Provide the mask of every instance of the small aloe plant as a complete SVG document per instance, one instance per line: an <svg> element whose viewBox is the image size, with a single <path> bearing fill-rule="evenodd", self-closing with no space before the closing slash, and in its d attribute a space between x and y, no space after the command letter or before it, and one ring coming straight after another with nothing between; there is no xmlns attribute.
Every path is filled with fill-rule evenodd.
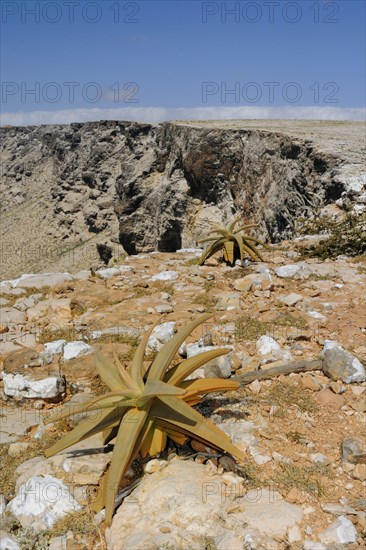
<svg viewBox="0 0 366 550"><path fill-rule="evenodd" d="M106 523L110 525L113 515L115 498L121 481L131 462L139 455L143 458L148 455L153 456L161 452L166 447L168 435L175 443L183 444L189 436L212 447L229 453L242 462L244 458L242 451L232 444L228 436L193 408L205 394L218 391L236 390L239 386L237 382L220 379L185 379L194 371L209 361L231 351L223 348L211 350L185 360L174 366L171 363L180 346L194 329L212 316L206 314L189 323L174 336L158 353L147 369L144 368L144 358L146 345L153 328L145 334L138 347L130 366L126 368L115 357L116 365L97 352L95 357L96 367L102 379L112 391L78 407L66 405L59 419L81 413L93 413L45 452L47 457L54 455L68 447L97 433L102 431L105 444L115 438L114 450L110 467L102 480L98 496L92 507L96 512L106 507Z"/></svg>
<svg viewBox="0 0 366 550"><path fill-rule="evenodd" d="M212 229L209 235L202 239L198 240L198 243L204 243L213 241L211 245L204 251L199 261L202 266L206 260L217 252L223 250L224 260L232 266L236 259L244 260L243 259L246 252L254 261L258 258L263 262L263 258L255 244L260 244L268 249L268 246L257 238L241 234L242 231L258 227L258 224L243 225L238 228L235 228L240 219L241 215L237 215L227 226L223 226L216 224L212 224Z"/></svg>

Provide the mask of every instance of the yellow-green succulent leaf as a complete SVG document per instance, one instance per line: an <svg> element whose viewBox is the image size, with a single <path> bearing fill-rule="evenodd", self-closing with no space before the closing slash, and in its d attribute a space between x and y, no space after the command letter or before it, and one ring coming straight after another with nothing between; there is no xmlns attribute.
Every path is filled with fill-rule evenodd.
<svg viewBox="0 0 366 550"><path fill-rule="evenodd" d="M212 317L212 313L207 313L194 320L189 323L170 339L158 353L148 371L147 376L147 380L155 379L158 380L162 380L168 367L181 345L195 328Z"/></svg>
<svg viewBox="0 0 366 550"><path fill-rule="evenodd" d="M152 325L152 326L144 335L139 344L134 355L131 366L128 370L132 378L142 391L144 389L144 385L143 378L144 372L143 363L146 350L147 343L151 334L158 322L158 321Z"/></svg>
<svg viewBox="0 0 366 550"><path fill-rule="evenodd" d="M142 432L149 414L149 407L145 409L131 409L125 414L119 427L114 449L114 451L110 467L108 471L104 499L106 510L106 524L110 525L113 516L115 497L118 490L119 484L127 469L133 457L136 442L143 436Z"/></svg>
<svg viewBox="0 0 366 550"><path fill-rule="evenodd" d="M175 426L183 429L185 433L189 434L194 438L199 438L207 443L225 451L231 454L240 460L244 460L244 454L232 443L227 435L206 418L205 418L181 399L176 397L165 396L157 399L153 404L150 411L150 415L154 416Z"/></svg>
<svg viewBox="0 0 366 550"><path fill-rule="evenodd" d="M229 224L227 228L230 233L232 233L236 224L237 224L242 216L241 214L236 215L233 219Z"/></svg>
<svg viewBox="0 0 366 550"><path fill-rule="evenodd" d="M257 248L252 242L247 240L246 237L243 237L243 241L246 246L251 249L254 254L262 261L263 261L263 257L260 252Z"/></svg>
<svg viewBox="0 0 366 550"><path fill-rule="evenodd" d="M244 257L243 240L241 235L239 234L235 236L235 237L239 251L240 259L241 263L242 262Z"/></svg>
<svg viewBox="0 0 366 550"><path fill-rule="evenodd" d="M149 456L154 456L160 453L165 449L167 441L167 434L162 430L159 427L155 426L153 433L152 439L150 445L149 452Z"/></svg>
<svg viewBox="0 0 366 550"><path fill-rule="evenodd" d="M155 419L152 418L148 418L148 419L145 426L144 433L139 447L139 451L142 458L144 458L148 455L149 455L151 444L153 437L154 431L156 427L155 423Z"/></svg>
<svg viewBox="0 0 366 550"><path fill-rule="evenodd" d="M254 228L258 228L259 226L258 224L254 223L252 224L244 225L236 229L235 228L234 234L237 234L239 232Z"/></svg>
<svg viewBox="0 0 366 550"><path fill-rule="evenodd" d="M185 392L184 390L175 386L164 382L164 381L152 379L148 379L146 382L144 391L141 395L141 397L148 397L164 395L178 395L182 396Z"/></svg>
<svg viewBox="0 0 366 550"><path fill-rule="evenodd" d="M183 396L185 392L183 389L167 384L162 381L153 379L147 379L145 389L136 400L136 406L141 407L145 405L148 401L155 397L162 395L170 395Z"/></svg>
<svg viewBox="0 0 366 550"><path fill-rule="evenodd" d="M121 389L127 389L127 385L125 385L120 375L119 369L101 353L100 350L97 350L94 357L95 365L100 376L105 384L113 391Z"/></svg>
<svg viewBox="0 0 366 550"><path fill-rule="evenodd" d="M227 261L232 264L234 263L234 251L235 243L231 240L224 243L224 247L226 254Z"/></svg>
<svg viewBox="0 0 366 550"><path fill-rule="evenodd" d="M118 368L119 374L123 382L127 389L133 390L137 392L141 390L137 382L135 382L129 373L127 369L123 366L118 357L115 351L113 349L113 353L116 364Z"/></svg>
<svg viewBox="0 0 366 550"><path fill-rule="evenodd" d="M220 348L201 353L197 355L184 360L178 365L168 370L165 375L164 380L166 382L173 385L177 385L181 383L188 376L196 370L211 360L228 353L231 351L230 349Z"/></svg>
<svg viewBox="0 0 366 550"><path fill-rule="evenodd" d="M251 241L257 244L259 244L261 245L268 250L270 249L268 245L262 241L256 238L245 235L243 237L245 241Z"/></svg>
<svg viewBox="0 0 366 550"><path fill-rule="evenodd" d="M102 433L104 446L105 445L106 445L116 437L118 432L118 429L120 422L121 419L114 424L114 425L109 428L105 429Z"/></svg>
<svg viewBox="0 0 366 550"><path fill-rule="evenodd" d="M252 247L247 246L243 241L242 247L245 252L255 261L257 261L257 257L256 255L251 248Z"/></svg>
<svg viewBox="0 0 366 550"><path fill-rule="evenodd" d="M73 430L69 432L49 448L45 452L45 456L49 457L85 439L110 427L112 427L125 412L125 408L116 408L112 410L101 411L89 416L77 425Z"/></svg>
<svg viewBox="0 0 366 550"><path fill-rule="evenodd" d="M193 380L185 381L181 383L181 387L185 389L186 393L184 397L184 401L186 402L192 398L198 396L202 396L208 393L216 392L220 391L236 391L239 387L239 383L231 380L217 379L212 379L208 378L206 379L197 379Z"/></svg>
<svg viewBox="0 0 366 550"><path fill-rule="evenodd" d="M199 243L204 243L212 241L216 241L217 240L217 236L211 236L213 237L209 237L203 238L197 241Z"/></svg>
<svg viewBox="0 0 366 550"><path fill-rule="evenodd" d="M222 238L222 239L217 240L209 247L207 249L202 255L199 261L201 266L206 260L217 252L221 250L226 241L227 240Z"/></svg>

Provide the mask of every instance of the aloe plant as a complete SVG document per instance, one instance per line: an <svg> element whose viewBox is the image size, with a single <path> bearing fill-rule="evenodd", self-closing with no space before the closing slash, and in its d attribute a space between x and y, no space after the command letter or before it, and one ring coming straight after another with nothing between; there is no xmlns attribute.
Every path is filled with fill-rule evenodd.
<svg viewBox="0 0 366 550"><path fill-rule="evenodd" d="M192 406L197 404L205 394L217 391L235 390L239 387L237 382L219 379L198 379L186 380L187 376L209 361L231 351L224 348L215 349L184 360L172 367L172 361L180 346L194 329L212 316L207 314L189 323L170 340L156 356L147 369L143 368L146 344L154 326L145 334L138 347L131 364L126 368L115 358L116 364L112 363L98 351L95 357L96 367L102 379L111 391L77 407L66 405L59 418L64 418L74 414L94 412L45 452L48 458L72 445L102 431L105 444L115 438L114 450L110 467L102 481L97 499L92 507L96 512L106 507L106 523L110 524L113 515L115 498L121 481L131 462L139 455L143 458L148 455L153 456L161 452L166 446L168 437L178 444L183 444L189 436L212 447L229 453L238 459L243 460L243 453L231 443L229 437L208 420L198 413Z"/></svg>
<svg viewBox="0 0 366 550"><path fill-rule="evenodd" d="M243 259L246 252L254 261L258 258L263 262L263 258L255 244L260 244L268 249L268 246L257 238L246 235L242 235L241 232L250 229L258 227L258 224L243 225L238 228L235 228L240 219L241 215L237 215L227 226L223 226L216 224L212 224L212 229L209 235L202 239L198 240L198 243L204 243L213 241L211 245L204 251L199 261L202 266L207 259L217 252L223 250L224 259L228 264L234 265L236 259L244 260Z"/></svg>

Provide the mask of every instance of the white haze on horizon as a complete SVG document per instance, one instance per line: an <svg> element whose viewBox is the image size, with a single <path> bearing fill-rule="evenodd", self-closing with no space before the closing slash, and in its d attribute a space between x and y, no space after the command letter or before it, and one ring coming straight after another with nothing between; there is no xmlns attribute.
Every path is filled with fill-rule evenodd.
<svg viewBox="0 0 366 550"><path fill-rule="evenodd" d="M216 107L211 107L178 108L144 107L128 107L108 109L100 108L83 109L83 108L54 111L8 112L0 114L0 122L1 126L9 125L14 126L20 126L50 124L69 124L75 122L82 122L102 120L114 120L156 123L172 120L208 120L259 119L276 120L280 119L297 120L361 121L366 121L366 108L346 108L323 106L316 106L256 107L252 106Z"/></svg>

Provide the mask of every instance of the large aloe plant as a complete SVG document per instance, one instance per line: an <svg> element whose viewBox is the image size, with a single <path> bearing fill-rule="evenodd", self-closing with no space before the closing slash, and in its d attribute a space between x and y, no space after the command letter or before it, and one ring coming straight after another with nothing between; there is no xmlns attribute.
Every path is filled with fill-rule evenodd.
<svg viewBox="0 0 366 550"><path fill-rule="evenodd" d="M237 215L227 226L223 226L216 224L212 224L212 229L209 235L202 239L198 240L198 243L204 243L213 241L211 245L205 250L200 259L200 265L203 265L207 259L217 252L223 250L224 260L229 264L233 265L236 259L244 260L243 259L246 252L254 261L258 258L263 261L263 257L255 245L260 244L268 249L267 245L258 239L250 236L241 234L242 231L258 227L258 224L243 225L238 228L235 228L240 219L241 215Z"/></svg>
<svg viewBox="0 0 366 550"><path fill-rule="evenodd" d="M104 357L100 352L96 352L96 367L102 379L110 388L110 392L76 408L67 404L58 419L79 413L97 411L90 415L44 453L49 457L76 443L102 431L105 444L116 437L110 468L102 481L98 496L93 508L96 512L106 507L106 523L110 524L114 508L114 503L119 484L132 461L139 454L143 457L156 455L165 448L168 436L178 444L184 443L189 436L212 447L229 453L243 461L243 454L222 431L192 408L206 393L238 389L238 382L219 379L201 379L185 380L190 374L210 360L228 353L228 349L215 349L184 360L177 365L172 366L172 361L182 343L196 327L211 317L210 313L206 314L189 323L170 340L156 356L148 368L144 369L144 355L147 342L153 328L145 334L138 347L130 366L125 369L116 357L116 365Z"/></svg>

